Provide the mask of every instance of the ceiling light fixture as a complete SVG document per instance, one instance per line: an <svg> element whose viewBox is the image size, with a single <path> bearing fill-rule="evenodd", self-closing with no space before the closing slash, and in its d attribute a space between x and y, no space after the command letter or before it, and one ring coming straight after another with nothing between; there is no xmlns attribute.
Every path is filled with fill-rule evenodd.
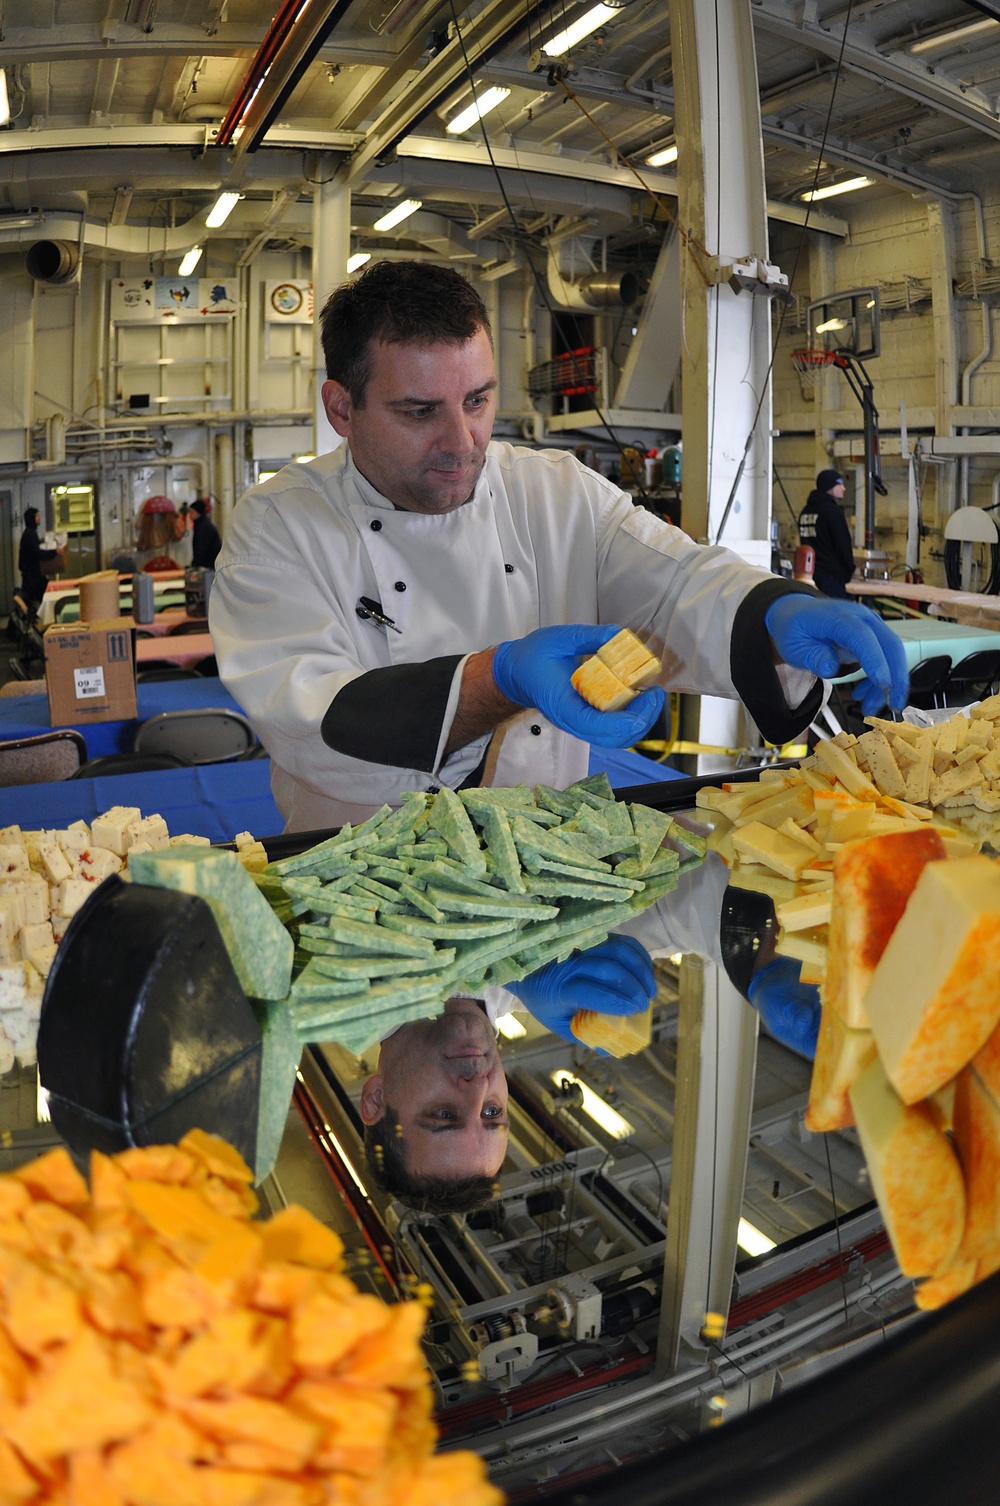
<svg viewBox="0 0 1000 1506"><path fill-rule="evenodd" d="M219 194L206 219L206 228L213 229L220 227L226 220L242 196L236 191L225 191Z"/></svg>
<svg viewBox="0 0 1000 1506"><path fill-rule="evenodd" d="M814 202L861 189L874 184L875 180L866 176L860 176L812 190L801 193L801 199L810 202Z"/></svg>
<svg viewBox="0 0 1000 1506"><path fill-rule="evenodd" d="M1000 28L1000 21L991 18L969 23L939 34L923 38L909 46L908 51L913 55L918 55L936 50L943 47L979 38Z"/></svg>
<svg viewBox="0 0 1000 1506"><path fill-rule="evenodd" d="M358 270L372 259L372 254L365 252L358 252L351 255L348 259L346 266L346 271L350 274Z"/></svg>
<svg viewBox="0 0 1000 1506"><path fill-rule="evenodd" d="M10 120L10 110L6 70L0 68L0 126L4 126L8 124Z"/></svg>
<svg viewBox="0 0 1000 1506"><path fill-rule="evenodd" d="M837 317L833 317L820 324L816 325L814 333L820 334L829 332L838 331L847 328L849 321Z"/></svg>
<svg viewBox="0 0 1000 1506"><path fill-rule="evenodd" d="M675 162L678 156L678 146L674 144L655 152L645 159L647 165L654 168L668 165Z"/></svg>
<svg viewBox="0 0 1000 1506"><path fill-rule="evenodd" d="M200 245L192 248L186 253L181 261L178 271L178 276L183 277L189 276L194 270L198 264L203 254L203 249Z"/></svg>
<svg viewBox="0 0 1000 1506"><path fill-rule="evenodd" d="M542 52L551 57L562 55L596 30L605 22L615 15L619 7L603 3L599 3L587 11L564 30L558 33L542 46Z"/></svg>
<svg viewBox="0 0 1000 1506"><path fill-rule="evenodd" d="M510 89L491 85L473 102L446 124L446 132L453 134L462 134L510 95Z"/></svg>
<svg viewBox="0 0 1000 1506"><path fill-rule="evenodd" d="M776 1242L764 1234L744 1219L740 1219L737 1237L739 1247L752 1257L766 1253L776 1247Z"/></svg>
<svg viewBox="0 0 1000 1506"><path fill-rule="evenodd" d="M390 210L374 223L373 230L381 232L391 230L421 208L422 204L421 200L406 199L397 204Z"/></svg>
<svg viewBox="0 0 1000 1506"><path fill-rule="evenodd" d="M499 1032L506 1040L516 1040L527 1036L527 1030L516 1014L511 1013L498 1019L496 1023Z"/></svg>
<svg viewBox="0 0 1000 1506"><path fill-rule="evenodd" d="M581 1109L613 1138L619 1140L624 1140L634 1133L634 1126L609 1105L580 1078L563 1070L556 1070L551 1073L551 1080L558 1086L567 1083L580 1089L582 1096Z"/></svg>

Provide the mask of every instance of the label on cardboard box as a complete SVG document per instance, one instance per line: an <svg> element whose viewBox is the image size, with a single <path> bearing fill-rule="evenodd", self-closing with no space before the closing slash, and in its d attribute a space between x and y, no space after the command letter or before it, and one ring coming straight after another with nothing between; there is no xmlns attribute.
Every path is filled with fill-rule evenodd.
<svg viewBox="0 0 1000 1506"><path fill-rule="evenodd" d="M105 684L103 666L95 666L76 668L74 672L75 689L77 699L82 699L96 697L103 697L105 693Z"/></svg>

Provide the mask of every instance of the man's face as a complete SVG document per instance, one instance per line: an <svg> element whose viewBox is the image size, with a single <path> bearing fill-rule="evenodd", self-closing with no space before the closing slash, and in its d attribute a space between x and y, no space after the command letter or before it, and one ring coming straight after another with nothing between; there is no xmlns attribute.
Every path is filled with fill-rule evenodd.
<svg viewBox="0 0 1000 1506"><path fill-rule="evenodd" d="M441 342L425 345L376 342L372 347L371 374L361 407L356 407L345 389L336 381L325 381L321 392L331 426L348 441L355 464L368 481L399 509L435 514L450 512L470 499L483 467L494 420L496 379L492 348L486 331L482 329L463 343Z"/></svg>
<svg viewBox="0 0 1000 1506"><path fill-rule="evenodd" d="M844 481L839 481L831 490L830 495L839 502L844 497L846 489Z"/></svg>
<svg viewBox="0 0 1000 1506"><path fill-rule="evenodd" d="M451 999L440 1017L406 1024L381 1044L378 1072L366 1081L361 1097L361 1117L367 1125L379 1121L388 1103L396 1111L403 1134L406 1166L412 1176L453 1178L474 1175L495 1176L503 1162L508 1144L507 1085L492 1027L481 1005L470 999Z"/></svg>

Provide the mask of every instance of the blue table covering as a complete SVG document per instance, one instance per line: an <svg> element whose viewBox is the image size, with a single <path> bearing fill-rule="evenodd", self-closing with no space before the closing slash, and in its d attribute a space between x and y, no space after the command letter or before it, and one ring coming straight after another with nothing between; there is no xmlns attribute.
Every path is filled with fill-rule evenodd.
<svg viewBox="0 0 1000 1506"><path fill-rule="evenodd" d="M164 712L202 708L241 709L218 678L200 677L196 679L155 681L139 685L137 689L138 719L82 724L67 723L59 725L73 726L84 736L89 759L112 752L131 750L136 729L142 721ZM0 741L8 741L37 735L50 729L47 695L0 697Z"/></svg>
<svg viewBox="0 0 1000 1506"><path fill-rule="evenodd" d="M61 828L80 818L88 822L114 805L138 806L143 815L162 814L172 835L189 834L205 836L214 842L231 841L239 831L249 831L260 838L281 833L284 823L270 793L270 760L263 759L161 771L82 779L0 789L0 827L16 823L26 829ZM678 777L676 773L626 750L592 750L591 772L606 772L616 788Z"/></svg>

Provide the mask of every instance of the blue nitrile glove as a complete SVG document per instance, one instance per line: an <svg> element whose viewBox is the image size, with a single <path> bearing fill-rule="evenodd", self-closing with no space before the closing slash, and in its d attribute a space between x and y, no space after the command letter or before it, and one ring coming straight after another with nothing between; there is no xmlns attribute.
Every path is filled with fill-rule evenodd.
<svg viewBox="0 0 1000 1506"><path fill-rule="evenodd" d="M758 1012L769 1033L787 1047L810 1060L815 1057L820 1020L819 991L817 987L799 982L801 964L796 959L778 957L752 975L748 990L749 1001Z"/></svg>
<svg viewBox="0 0 1000 1506"><path fill-rule="evenodd" d="M644 736L662 711L665 694L659 686L640 692L627 708L613 712L601 712L589 705L569 682L582 657L593 654L621 630L616 626L593 626L576 624L541 628L520 639L502 642L494 652L493 677L500 692L518 705L536 708L555 726L583 740L601 747L628 747Z"/></svg>
<svg viewBox="0 0 1000 1506"><path fill-rule="evenodd" d="M549 1030L567 1040L576 1041L570 1027L573 1016L581 1008L607 1014L626 1015L646 1010L656 990L651 958L641 943L628 936L615 934L600 944L561 962L553 962L518 982L506 985L525 1005L535 1019Z"/></svg>
<svg viewBox="0 0 1000 1506"><path fill-rule="evenodd" d="M765 624L784 662L794 667L807 670L821 678L831 679L838 674L841 657L858 660L866 676L851 687L865 715L875 715L887 702L894 711L901 711L908 701L909 677L905 654L901 641L874 611L853 603L802 593L782 595L765 612Z"/></svg>

